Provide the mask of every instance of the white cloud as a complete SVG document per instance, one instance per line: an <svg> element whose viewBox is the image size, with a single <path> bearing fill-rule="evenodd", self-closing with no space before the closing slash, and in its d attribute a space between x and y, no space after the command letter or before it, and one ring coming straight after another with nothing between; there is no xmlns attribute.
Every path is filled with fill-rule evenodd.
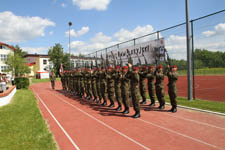
<svg viewBox="0 0 225 150"><path fill-rule="evenodd" d="M207 31L201 33L207 37L210 37L211 36L225 34L225 23L221 23L217 25L214 27L214 30L210 31L211 30Z"/></svg>
<svg viewBox="0 0 225 150"><path fill-rule="evenodd" d="M29 54L36 54L34 53L41 54L47 54L48 52L49 47L35 47L37 48L33 47L21 47L22 50L27 52Z"/></svg>
<svg viewBox="0 0 225 150"><path fill-rule="evenodd" d="M147 25L142 27L140 26L136 27L135 29L131 31L124 29L122 29L114 34L113 36L109 36L105 35L101 32L97 33L95 36L90 39L90 42L74 41L73 45L71 42L71 48L74 49L75 54L81 53L85 53L85 54L96 51L96 50L100 50L105 48L116 44L120 42L125 42L123 41L129 40L133 38L147 34L153 32L153 28L151 25ZM75 35L76 32L70 32Z"/></svg>
<svg viewBox="0 0 225 150"><path fill-rule="evenodd" d="M55 32L51 31L50 30L49 35L53 35L54 33Z"/></svg>
<svg viewBox="0 0 225 150"><path fill-rule="evenodd" d="M85 34L89 31L89 27L82 27L81 29L77 31L77 32L73 29L70 30L70 36L73 37L77 37L81 36ZM69 35L69 31L66 31L65 33L68 38Z"/></svg>
<svg viewBox="0 0 225 150"><path fill-rule="evenodd" d="M41 36L45 36L45 28L47 28L49 26L55 26L55 23L47 19L45 19L38 17L21 16L17 16L11 12L10 11L0 12L0 41L9 42L18 42L30 40Z"/></svg>
<svg viewBox="0 0 225 150"><path fill-rule="evenodd" d="M94 43L108 43L112 41L112 38L103 34L104 33L100 32L96 34L94 38L93 38L90 40Z"/></svg>
<svg viewBox="0 0 225 150"><path fill-rule="evenodd" d="M77 6L82 10L86 10L95 9L99 11L101 11L106 10L108 5L109 5L110 1L111 0L72 0L73 4Z"/></svg>
<svg viewBox="0 0 225 150"><path fill-rule="evenodd" d="M120 28L120 31L115 33L114 36L115 37L117 38L119 42L127 41L128 40L142 36L153 32L154 30L152 26L151 25L147 25L142 27L140 26L138 26L132 31L127 30L122 28L121 30Z"/></svg>
<svg viewBox="0 0 225 150"><path fill-rule="evenodd" d="M63 3L60 5L64 8L67 6L65 5L67 4Z"/></svg>

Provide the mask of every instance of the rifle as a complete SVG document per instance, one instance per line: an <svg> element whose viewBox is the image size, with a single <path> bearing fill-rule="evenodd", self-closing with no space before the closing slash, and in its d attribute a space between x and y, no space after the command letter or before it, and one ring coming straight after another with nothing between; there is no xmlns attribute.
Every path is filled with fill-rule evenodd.
<svg viewBox="0 0 225 150"><path fill-rule="evenodd" d="M116 66L116 62L115 57L112 51L111 52L113 59L113 64L115 68Z"/></svg>
<svg viewBox="0 0 225 150"><path fill-rule="evenodd" d="M105 69L106 67L106 70L109 65L108 54L106 54L106 60Z"/></svg>
<svg viewBox="0 0 225 150"><path fill-rule="evenodd" d="M145 61L145 65L147 66L148 64L147 60L143 52L142 55L143 56Z"/></svg>
<svg viewBox="0 0 225 150"><path fill-rule="evenodd" d="M141 61L139 56L137 52L136 54L138 58L139 64L139 66L141 66Z"/></svg>
<svg viewBox="0 0 225 150"><path fill-rule="evenodd" d="M167 51L165 47L164 50L164 51L167 56L167 62L166 60L167 64L171 67L169 68L172 69L171 66L172 68L171 64L171 60Z"/></svg>
<svg viewBox="0 0 225 150"><path fill-rule="evenodd" d="M121 55L118 51L118 55L120 56L120 67L124 66L123 65L122 58L121 57L122 53Z"/></svg>
<svg viewBox="0 0 225 150"><path fill-rule="evenodd" d="M127 48L127 53L129 57L128 58L128 63L132 64L133 66L133 62L131 56L131 55L128 49Z"/></svg>
<svg viewBox="0 0 225 150"><path fill-rule="evenodd" d="M104 59L101 53L101 67L104 67Z"/></svg>

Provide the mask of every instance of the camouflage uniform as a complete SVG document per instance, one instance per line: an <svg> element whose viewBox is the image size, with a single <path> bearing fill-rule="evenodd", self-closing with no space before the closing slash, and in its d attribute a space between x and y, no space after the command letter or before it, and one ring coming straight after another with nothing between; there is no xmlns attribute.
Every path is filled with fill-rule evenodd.
<svg viewBox="0 0 225 150"><path fill-rule="evenodd" d="M155 84L156 90L156 95L160 105L159 108L159 109L163 109L165 108L165 104L164 91L164 75L162 71L155 71L156 80Z"/></svg>
<svg viewBox="0 0 225 150"><path fill-rule="evenodd" d="M100 71L100 80L101 90L100 88L101 92L101 95L104 101L102 104L103 106L107 105L107 95L106 97L107 91L107 87L106 76L106 72L104 71Z"/></svg>
<svg viewBox="0 0 225 150"><path fill-rule="evenodd" d="M121 110L122 102L121 87L121 72L118 70L113 74L114 84L115 82L114 86L115 90L116 99L118 103L118 108L115 110L120 111Z"/></svg>
<svg viewBox="0 0 225 150"><path fill-rule="evenodd" d="M176 100L177 94L176 81L178 80L178 76L177 72L169 71L167 72L168 80L168 93L170 98L170 102L172 106L171 112L172 111L175 109L176 109L177 105L177 101Z"/></svg>
<svg viewBox="0 0 225 150"><path fill-rule="evenodd" d="M131 95L132 99L133 107L135 111L135 115L133 117L135 118L140 117L140 110L139 97L138 99L139 93L139 83L140 79L139 74L134 71L131 71L131 68L129 68L129 72L128 72L130 80L131 80L130 84L131 83L130 87L131 85ZM134 70L136 70L135 68Z"/></svg>
<svg viewBox="0 0 225 150"><path fill-rule="evenodd" d="M146 104L146 77L147 73L146 69L142 68L143 69L139 72L140 80L139 84L140 83L139 85L140 87L140 94L142 98L142 100L141 104Z"/></svg>
<svg viewBox="0 0 225 150"><path fill-rule="evenodd" d="M109 107L114 107L115 90L114 85L113 72L112 71L108 71L106 75L107 83L107 87L108 99L110 100L110 104Z"/></svg>
<svg viewBox="0 0 225 150"><path fill-rule="evenodd" d="M122 101L124 105L125 109L123 113L125 113L123 114L129 113L129 84L130 80L129 80L127 72L122 72L121 75L120 80L121 78L121 89Z"/></svg>
<svg viewBox="0 0 225 150"><path fill-rule="evenodd" d="M154 106L155 104L155 96L154 92L155 92L154 84L154 80L155 76L154 77L154 72L149 70L147 74L148 84L148 90L149 96L151 101L150 106Z"/></svg>
<svg viewBox="0 0 225 150"><path fill-rule="evenodd" d="M86 74L87 82L87 91L86 89L87 95L90 101L92 98L92 91L91 87L92 89L91 84L91 79L92 81L91 73L89 70Z"/></svg>
<svg viewBox="0 0 225 150"><path fill-rule="evenodd" d="M55 82L56 78L54 73L50 75L51 86L53 90L54 88L55 90Z"/></svg>
<svg viewBox="0 0 225 150"><path fill-rule="evenodd" d="M97 73L95 69L94 71L91 75L91 77L92 81L91 79L92 83L91 81L92 87L92 93L94 97L94 100L96 103L97 99L97 85L96 87L97 83L96 85Z"/></svg>
<svg viewBox="0 0 225 150"><path fill-rule="evenodd" d="M101 81L100 83L101 79L100 72L99 69L96 74L97 75L96 80L97 93L98 97L98 102L100 105L102 97L101 92Z"/></svg>

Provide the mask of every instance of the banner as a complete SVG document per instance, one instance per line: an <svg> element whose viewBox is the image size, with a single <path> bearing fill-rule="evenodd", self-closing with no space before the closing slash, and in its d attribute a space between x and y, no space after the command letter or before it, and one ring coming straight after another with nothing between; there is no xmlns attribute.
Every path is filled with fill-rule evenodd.
<svg viewBox="0 0 225 150"><path fill-rule="evenodd" d="M165 52L164 47L165 47L163 38L161 38L151 41L150 41L125 48L115 50L108 52L107 53L103 55L104 60L107 60L108 57L108 61L112 66L114 61L117 65L122 61L124 66L127 62L128 64L128 59L131 58L133 63L133 65L139 64L143 65L144 64L153 64L158 63L165 60Z"/></svg>

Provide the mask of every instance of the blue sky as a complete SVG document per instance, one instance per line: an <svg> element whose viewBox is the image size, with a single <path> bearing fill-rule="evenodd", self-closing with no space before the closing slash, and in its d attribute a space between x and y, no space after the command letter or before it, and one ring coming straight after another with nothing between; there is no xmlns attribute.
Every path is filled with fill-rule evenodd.
<svg viewBox="0 0 225 150"><path fill-rule="evenodd" d="M101 49L108 46L146 34L172 26L181 23L185 21L185 0L5 0L1 2L0 9L0 41L5 43L14 45L17 44L29 53L38 53L47 54L48 49L56 43L60 43L66 52L68 49L68 32L69 28L68 23L70 20L73 24L71 27L71 47L72 53L86 53ZM197 18L220 10L225 9L225 0L189 0L190 19ZM211 26L203 31L205 36L209 37L215 34L219 31L225 31L225 21L220 20ZM171 40L176 39L185 41L184 35L167 36L170 44L174 44ZM167 47L173 49L173 48L174 47Z"/></svg>

